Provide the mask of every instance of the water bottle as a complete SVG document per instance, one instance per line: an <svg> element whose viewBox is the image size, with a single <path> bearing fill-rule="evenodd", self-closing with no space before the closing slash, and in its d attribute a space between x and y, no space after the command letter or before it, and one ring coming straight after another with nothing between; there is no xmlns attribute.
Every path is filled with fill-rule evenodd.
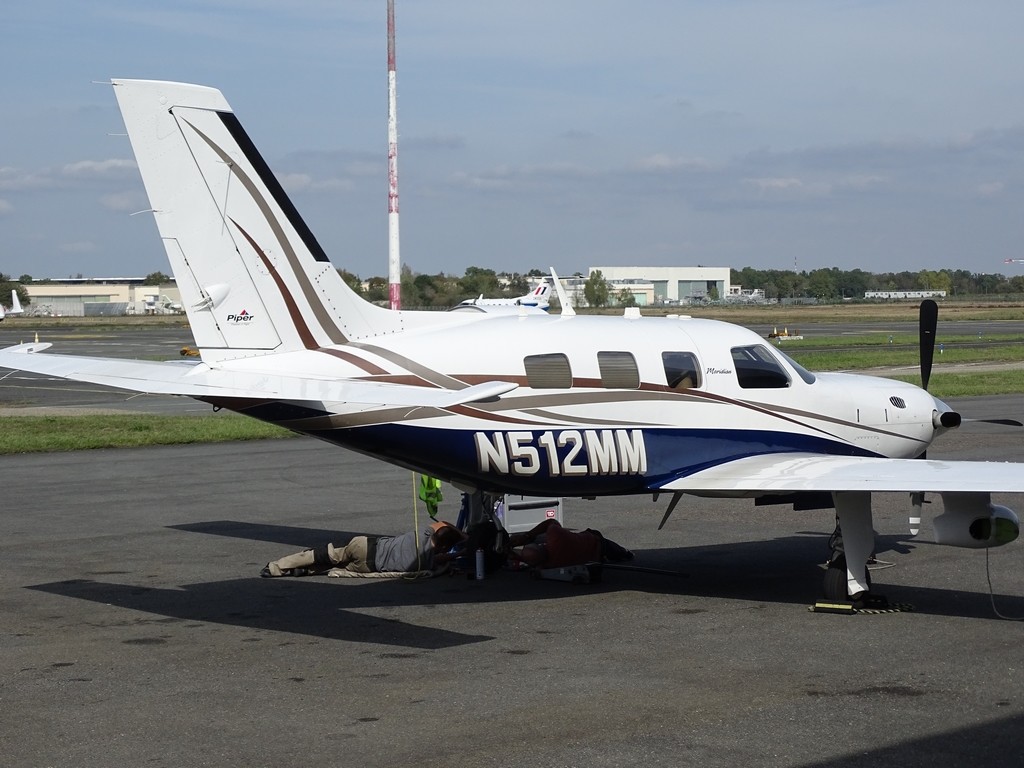
<svg viewBox="0 0 1024 768"><path fill-rule="evenodd" d="M475 578L478 580L483 580L485 575L484 564L484 552L482 548L478 548L476 551L475 560L475 571L476 569Z"/></svg>

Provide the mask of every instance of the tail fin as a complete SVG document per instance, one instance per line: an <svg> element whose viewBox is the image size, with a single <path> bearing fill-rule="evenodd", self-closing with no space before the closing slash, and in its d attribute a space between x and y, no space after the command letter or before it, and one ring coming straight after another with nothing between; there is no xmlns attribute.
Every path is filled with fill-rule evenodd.
<svg viewBox="0 0 1024 768"><path fill-rule="evenodd" d="M531 295L532 299L546 306L549 302L550 285L545 281L536 287Z"/></svg>
<svg viewBox="0 0 1024 768"><path fill-rule="evenodd" d="M200 86L169 82L117 79L112 82L149 199L195 339L205 362L259 354L314 348L399 331L403 316L364 301L345 284L218 90Z"/></svg>
<svg viewBox="0 0 1024 768"><path fill-rule="evenodd" d="M24 311L20 302L20 300L16 290L12 290L11 295L11 308L6 312L9 314L23 314Z"/></svg>

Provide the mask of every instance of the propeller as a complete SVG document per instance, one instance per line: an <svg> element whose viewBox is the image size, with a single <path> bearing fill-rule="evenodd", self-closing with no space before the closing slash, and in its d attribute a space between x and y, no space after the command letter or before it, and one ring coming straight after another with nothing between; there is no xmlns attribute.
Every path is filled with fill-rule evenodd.
<svg viewBox="0 0 1024 768"><path fill-rule="evenodd" d="M933 365L936 336L938 310L936 302L930 299L926 299L921 303L919 313L919 341L922 388L927 391ZM1023 427L1024 423L1013 419L995 418L997 419L963 419L969 421L1015 427ZM952 413L944 413L940 424L946 428L959 426L960 420L958 415L954 418ZM956 421L948 424L947 421Z"/></svg>
<svg viewBox="0 0 1024 768"><path fill-rule="evenodd" d="M927 299L921 302L919 310L919 353L922 388L927 391L933 366L938 314L938 308L935 300ZM926 501L924 492L913 492L911 496L911 510L909 518L909 525L911 536L916 536L919 532L923 505ZM926 459L926 452L922 452L919 458Z"/></svg>
<svg viewBox="0 0 1024 768"><path fill-rule="evenodd" d="M933 366L937 325L938 309L935 300L927 299L921 302L919 313L919 345L922 388L927 391ZM909 519L911 535L916 536L919 531L922 506L926 501L924 492L911 493L911 502L912 508ZM944 412L939 417L936 427L953 428L959 426L962 420L959 414L952 412ZM1015 427L1024 426L1020 421L1009 419L967 419L971 421ZM917 458L926 459L926 451Z"/></svg>

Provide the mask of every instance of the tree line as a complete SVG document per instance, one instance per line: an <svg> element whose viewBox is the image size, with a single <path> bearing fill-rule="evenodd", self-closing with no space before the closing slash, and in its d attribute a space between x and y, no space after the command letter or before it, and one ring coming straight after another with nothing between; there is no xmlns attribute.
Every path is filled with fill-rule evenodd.
<svg viewBox="0 0 1024 768"><path fill-rule="evenodd" d="M1024 274L1007 277L998 273L978 273L963 269L950 269L873 273L858 269L844 270L834 267L804 271L745 268L730 270L730 281L746 290L762 289L767 299L814 298L823 301L840 301L846 299L862 299L866 291L945 290L948 296L1024 295ZM402 307L451 307L464 300L482 296L493 298L521 296L531 290L533 279L546 277L548 273L536 268L523 272L502 273L492 269L473 266L468 267L463 275L418 273L406 265L401 268ZM598 270L590 274L583 287L586 303L591 306L628 305L636 302L627 288L616 293ZM383 303L388 302L388 279L377 275L364 281L351 272L339 268L339 273L351 288L369 301ZM16 280L0 272L0 297L9 297L12 289L17 291L24 306L31 302L24 284L35 282L31 276L23 275ZM160 271L146 277L147 284L169 283L173 279Z"/></svg>
<svg viewBox="0 0 1024 768"><path fill-rule="evenodd" d="M488 298L519 297L532 289L531 278L543 277L547 274L536 269L523 273L499 273L492 269L470 266L462 276L440 273L433 275L415 272L405 264L401 271L402 308L429 307L451 307L467 299L474 299L480 296ZM388 303L388 278L379 276L371 277L364 282L359 276L339 268L338 273L354 291L369 301L379 303Z"/></svg>
<svg viewBox="0 0 1024 768"><path fill-rule="evenodd" d="M746 267L730 270L730 280L734 286L739 285L744 289L763 289L767 299L777 299L806 297L827 301L837 301L845 299L861 299L867 291L943 290L949 296L966 296L1024 294L1024 274L1009 277L996 273L978 273L963 269L953 270L949 269L872 273L860 269L842 270L834 267L798 272L790 270L762 270Z"/></svg>

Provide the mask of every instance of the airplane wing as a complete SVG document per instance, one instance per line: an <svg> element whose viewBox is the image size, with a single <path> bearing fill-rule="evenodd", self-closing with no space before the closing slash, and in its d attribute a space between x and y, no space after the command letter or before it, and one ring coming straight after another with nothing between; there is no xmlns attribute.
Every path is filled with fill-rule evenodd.
<svg viewBox="0 0 1024 768"><path fill-rule="evenodd" d="M339 402L446 408L495 398L517 388L515 383L498 381L486 382L461 389L447 389L332 378L319 379L258 372L245 372L216 369L198 361L140 361L38 353L52 345L45 343L31 343L0 349L0 367L49 375L149 394L163 394L196 397L269 398L294 401Z"/></svg>
<svg viewBox="0 0 1024 768"><path fill-rule="evenodd" d="M760 455L741 458L701 470L662 485L658 490L688 493L784 493L813 490L828 492L858 491L873 492L922 492L1024 493L1024 477L1019 464L1007 462L951 461L928 459L896 459L868 457L829 456L818 454L789 453Z"/></svg>

